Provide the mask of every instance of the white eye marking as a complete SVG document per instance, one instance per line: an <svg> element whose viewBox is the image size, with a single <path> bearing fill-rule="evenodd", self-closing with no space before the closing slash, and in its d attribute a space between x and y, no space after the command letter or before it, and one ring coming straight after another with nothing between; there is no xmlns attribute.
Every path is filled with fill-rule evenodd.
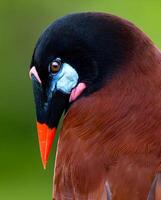
<svg viewBox="0 0 161 200"><path fill-rule="evenodd" d="M57 89L69 94L73 88L77 85L78 81L78 75L76 71L73 67L66 63L64 63L62 67L62 70L59 75L61 77L59 78L58 79L58 80L56 84L56 87Z"/></svg>
<svg viewBox="0 0 161 200"><path fill-rule="evenodd" d="M41 80L36 70L35 66L34 66L30 69L29 74L30 79L31 78L32 73L41 85Z"/></svg>
<svg viewBox="0 0 161 200"><path fill-rule="evenodd" d="M78 78L79 78L77 73L75 69L73 67L66 63L63 63L62 66L61 70L56 74L51 74L52 79L51 83L50 90L53 91L56 89L57 90L59 90L65 93L70 94L71 90L76 86L78 82Z"/></svg>

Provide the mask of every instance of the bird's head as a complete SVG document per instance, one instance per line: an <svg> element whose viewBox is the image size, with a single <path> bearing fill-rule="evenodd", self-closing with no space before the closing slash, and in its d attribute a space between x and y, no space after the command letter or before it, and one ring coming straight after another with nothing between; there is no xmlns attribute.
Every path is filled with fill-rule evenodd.
<svg viewBox="0 0 161 200"><path fill-rule="evenodd" d="M73 103L83 96L87 96L100 89L107 81L111 79L113 73L120 68L130 55L130 58L132 56L133 42L133 36L129 30L128 26L123 26L124 22L119 18L109 15L98 13L80 13L66 16L58 20L52 24L43 32L38 41L34 50L30 68L30 76L32 80L36 107L38 135L42 161L45 168L56 130L61 116L64 110L66 111Z"/></svg>

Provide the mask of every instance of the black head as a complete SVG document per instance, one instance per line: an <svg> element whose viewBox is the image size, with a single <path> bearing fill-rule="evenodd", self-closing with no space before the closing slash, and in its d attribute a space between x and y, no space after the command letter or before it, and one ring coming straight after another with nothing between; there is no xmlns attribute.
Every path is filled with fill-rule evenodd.
<svg viewBox="0 0 161 200"><path fill-rule="evenodd" d="M101 86L103 80L110 78L113 73L124 63L129 56L132 56L133 46L133 33L131 33L131 25L130 23L119 18L111 15L100 13L80 13L68 15L60 19L53 23L43 32L38 41L36 45L31 64L31 67L35 65L43 84L47 84L48 74L48 66L55 58L60 57L62 61L67 63L74 67L77 71L79 75L79 79L81 82L85 82L88 86L84 94L87 94L96 90Z"/></svg>

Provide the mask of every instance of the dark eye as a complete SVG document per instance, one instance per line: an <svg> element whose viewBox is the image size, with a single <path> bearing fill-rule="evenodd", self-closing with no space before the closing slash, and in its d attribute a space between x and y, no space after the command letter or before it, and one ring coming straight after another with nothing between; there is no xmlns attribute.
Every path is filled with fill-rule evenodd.
<svg viewBox="0 0 161 200"><path fill-rule="evenodd" d="M50 63L50 70L52 73L56 73L60 70L61 66L61 62L60 58L55 59L53 62Z"/></svg>

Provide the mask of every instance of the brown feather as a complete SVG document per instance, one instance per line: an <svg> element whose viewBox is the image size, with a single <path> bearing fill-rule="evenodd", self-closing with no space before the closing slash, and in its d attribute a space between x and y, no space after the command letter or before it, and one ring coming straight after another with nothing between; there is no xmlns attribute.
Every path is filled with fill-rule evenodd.
<svg viewBox="0 0 161 200"><path fill-rule="evenodd" d="M91 200L110 199L110 192L113 200L142 200L147 199L154 177L161 169L161 53L153 44L149 38L137 28L126 21L122 23L129 28L129 34L132 34L134 41L133 57L128 57L122 69L113 75L112 79L105 84L100 90L86 97L82 97L74 103L66 114L59 140L55 172L54 189L54 198L57 200L73 199L74 200ZM106 183L109 183L109 191L106 190Z"/></svg>

